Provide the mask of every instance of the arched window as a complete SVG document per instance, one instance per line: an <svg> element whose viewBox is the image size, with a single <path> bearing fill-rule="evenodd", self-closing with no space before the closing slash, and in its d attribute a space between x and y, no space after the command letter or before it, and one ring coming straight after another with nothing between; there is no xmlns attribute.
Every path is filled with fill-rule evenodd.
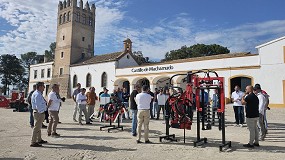
<svg viewBox="0 0 285 160"><path fill-rule="evenodd" d="M63 24L66 20L66 13L64 13L63 20Z"/></svg>
<svg viewBox="0 0 285 160"><path fill-rule="evenodd" d="M107 87L107 76L106 72L103 72L101 78L101 87Z"/></svg>
<svg viewBox="0 0 285 160"><path fill-rule="evenodd" d="M76 88L77 82L77 75L74 75L73 78L73 88Z"/></svg>
<svg viewBox="0 0 285 160"><path fill-rule="evenodd" d="M75 21L80 22L80 13L78 12L77 11Z"/></svg>
<svg viewBox="0 0 285 160"><path fill-rule="evenodd" d="M92 26L93 20L91 16L89 16L89 26Z"/></svg>
<svg viewBox="0 0 285 160"><path fill-rule="evenodd" d="M70 21L70 12L68 12L67 17L67 21Z"/></svg>
<svg viewBox="0 0 285 160"><path fill-rule="evenodd" d="M62 15L60 15L59 22L59 24L62 24Z"/></svg>
<svg viewBox="0 0 285 160"><path fill-rule="evenodd" d="M86 24L86 15L84 14L83 13L82 18L83 18L82 23L85 24Z"/></svg>
<svg viewBox="0 0 285 160"><path fill-rule="evenodd" d="M91 81L92 79L91 74L88 73L86 77L86 87L91 87Z"/></svg>

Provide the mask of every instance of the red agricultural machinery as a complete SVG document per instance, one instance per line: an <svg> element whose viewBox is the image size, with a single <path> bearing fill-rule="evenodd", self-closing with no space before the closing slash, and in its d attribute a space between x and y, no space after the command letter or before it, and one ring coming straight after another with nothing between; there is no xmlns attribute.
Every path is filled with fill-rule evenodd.
<svg viewBox="0 0 285 160"><path fill-rule="evenodd" d="M0 107L3 108L11 108L15 109L13 111L23 112L28 111L28 106L27 102L26 104L24 99L25 95L24 92L12 92L11 97L10 99L3 96L0 96Z"/></svg>
<svg viewBox="0 0 285 160"><path fill-rule="evenodd" d="M218 128L222 131L222 143L220 146L220 150L221 152L223 147L227 146L231 147L231 141L225 142L225 105L224 82L224 78L219 76L215 71L205 70L200 70L195 72L189 72L186 74L177 74L171 77L170 80L171 87L173 91L177 91L170 96L165 105L166 135L160 137L160 143L164 139L172 141L177 141L174 134L169 134L169 128L172 127L173 128L184 129L184 144L185 142L185 129L190 130L193 122L193 114L196 108L197 114L197 139L194 143L194 147L196 147L198 143L202 142L207 143L207 138L201 138L201 130L211 130L213 124L214 126L215 117L213 117L213 108L209 105L208 101L208 97L205 93L209 94L210 90L216 90L218 106L217 111L216 109L219 124ZM177 76L187 76L183 79L187 82L185 91L180 87L171 85L172 79ZM203 75L204 73L204 77L200 77L199 75ZM211 73L215 76L210 76ZM209 92L204 92L207 90Z"/></svg>

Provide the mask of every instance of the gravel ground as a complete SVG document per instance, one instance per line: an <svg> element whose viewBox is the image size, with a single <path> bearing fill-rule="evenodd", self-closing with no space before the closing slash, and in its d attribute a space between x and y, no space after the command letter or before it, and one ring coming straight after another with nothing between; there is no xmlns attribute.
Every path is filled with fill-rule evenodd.
<svg viewBox="0 0 285 160"><path fill-rule="evenodd" d="M90 125L80 125L72 121L73 105L72 101L69 100L63 104L60 113L60 121L63 123L58 125L58 132L62 136L59 138L47 137L46 129L42 129L42 139L49 141L40 148L31 148L30 145L32 130L29 126L29 112L14 112L10 109L0 109L0 118L2 122L0 126L0 159L67 159L97 159L101 160L106 159L132 160L149 159L178 159L182 160L197 159L233 159L237 160L252 159L285 160L285 108L273 108L267 112L269 127L268 134L265 140L260 142L260 146L253 149L244 148L242 145L248 142L249 134L247 127L235 127L234 123L233 108L229 105L227 106L226 119L226 140L232 142L232 148L220 152L219 147L221 140L221 133L216 126L211 130L201 131L201 137L208 137L208 143L193 148L193 142L196 138L196 128L197 124L194 120L191 130L186 130L186 144L183 143L183 130L175 129L170 128L170 133L176 135L178 142L168 142L166 141L160 142L158 137L165 134L165 125L162 120L151 120L150 125L150 139L154 144L136 144L136 137L131 136L130 130L131 126L131 120L123 120L124 130L112 130L109 134L104 128L101 132L99 127L106 124L99 123L97 119Z"/></svg>

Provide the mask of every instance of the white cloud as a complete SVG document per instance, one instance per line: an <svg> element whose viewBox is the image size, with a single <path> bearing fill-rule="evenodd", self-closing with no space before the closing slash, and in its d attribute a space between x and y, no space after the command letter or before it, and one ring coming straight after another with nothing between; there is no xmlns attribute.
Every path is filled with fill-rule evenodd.
<svg viewBox="0 0 285 160"><path fill-rule="evenodd" d="M43 51L49 48L50 43L55 41L56 34L57 16L57 12L58 0L36 0L27 0L23 1L15 0L0 0L0 18L3 18L9 25L14 26L12 30L6 31L6 34L0 36L0 46L1 54L14 54L19 55L31 51L35 51L41 54L45 52ZM122 6L123 2L119 1L114 3L110 0L100 0L96 2L96 43L100 44L102 42L109 38L112 33L116 28L115 25L119 22L123 20L124 13L118 9ZM84 0L84 4L85 4L87 0Z"/></svg>

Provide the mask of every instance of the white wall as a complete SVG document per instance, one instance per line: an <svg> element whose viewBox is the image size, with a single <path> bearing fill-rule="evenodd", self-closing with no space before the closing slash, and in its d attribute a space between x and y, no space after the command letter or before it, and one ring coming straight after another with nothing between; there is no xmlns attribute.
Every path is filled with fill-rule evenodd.
<svg viewBox="0 0 285 160"><path fill-rule="evenodd" d="M283 80L285 80L285 76L284 71L285 73L284 55L284 51L283 47L285 46L285 36L284 38L273 42L267 45L261 45L261 47L257 49L259 50L261 64L260 75L257 79L257 83L260 83L263 90L264 89L270 96L270 101L275 104L284 104L283 97L285 96L283 92Z"/></svg>
<svg viewBox="0 0 285 160"><path fill-rule="evenodd" d="M229 69L235 67L259 66L259 56L257 55L255 56L250 56L233 58L217 59L201 61L187 62L181 63L165 64L149 66L141 66L137 67L129 68L116 69L116 76L122 76L136 74L149 74L165 72L171 72L188 71L193 70L208 69L227 68ZM150 71L149 68L152 67L167 67L172 66L173 68L169 70L159 71ZM145 71L139 72L135 72L133 71L137 69L141 69Z"/></svg>
<svg viewBox="0 0 285 160"><path fill-rule="evenodd" d="M259 47L257 47L258 51L260 55L261 64L264 65L271 65L280 64L284 64L284 53L283 48L285 45L285 36L283 39L276 41L267 45L262 45Z"/></svg>
<svg viewBox="0 0 285 160"><path fill-rule="evenodd" d="M77 82L80 83L81 83L82 88L86 88L86 76L89 72L90 73L92 77L91 86L95 87L96 91L95 91L97 94L102 91L103 87L101 87L101 76L103 72L106 72L107 76L107 86L106 86L110 91L111 93L114 87L115 75L115 61L112 62L101 63L95 64L78 66L74 66L70 67L70 81L71 79L70 85L71 83L70 93L74 93L73 92L75 88L73 88L73 79L74 75L77 75Z"/></svg>
<svg viewBox="0 0 285 160"><path fill-rule="evenodd" d="M138 66L138 65L137 63L129 53L127 53L127 54L120 58L118 62L117 60L117 68L122 68L132 66Z"/></svg>

